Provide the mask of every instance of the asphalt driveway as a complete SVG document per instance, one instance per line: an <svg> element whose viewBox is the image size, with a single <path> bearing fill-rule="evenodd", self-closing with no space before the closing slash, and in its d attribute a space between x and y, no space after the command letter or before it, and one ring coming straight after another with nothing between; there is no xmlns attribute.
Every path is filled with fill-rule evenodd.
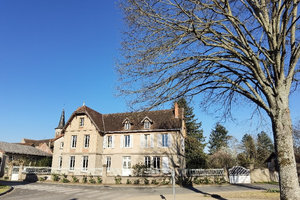
<svg viewBox="0 0 300 200"><path fill-rule="evenodd" d="M108 200L140 199L145 199L145 197L150 196L155 197L155 199L166 199L165 196L170 196L172 193L172 187L170 186L157 187L147 186L148 187L140 186L133 186L121 185L115 186L93 185L80 185L43 183L35 183L0 181L3 184L14 186L14 190L8 194L0 197L0 199L11 200L83 200L91 199L96 200ZM207 196L213 197L213 199L225 200L220 196L214 194L222 192L255 191L270 189L278 189L278 186L265 184L253 184L251 185L224 185L216 186L218 185L197 186L186 188L176 187L176 194L180 195L201 194Z"/></svg>

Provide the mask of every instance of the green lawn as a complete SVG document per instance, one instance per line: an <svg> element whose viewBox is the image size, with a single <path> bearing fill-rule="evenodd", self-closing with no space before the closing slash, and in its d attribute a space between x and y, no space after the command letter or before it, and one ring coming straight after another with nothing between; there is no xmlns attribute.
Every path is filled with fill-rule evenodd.
<svg viewBox="0 0 300 200"><path fill-rule="evenodd" d="M0 194L4 192L5 192L10 189L10 188L11 187L7 186L0 185Z"/></svg>

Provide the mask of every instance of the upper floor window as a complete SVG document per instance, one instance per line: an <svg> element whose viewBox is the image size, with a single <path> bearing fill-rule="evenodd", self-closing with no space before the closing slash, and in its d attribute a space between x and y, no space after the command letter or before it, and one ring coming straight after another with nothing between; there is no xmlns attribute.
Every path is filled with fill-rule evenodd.
<svg viewBox="0 0 300 200"><path fill-rule="evenodd" d="M87 148L89 147L90 139L90 135L84 135L84 147Z"/></svg>
<svg viewBox="0 0 300 200"><path fill-rule="evenodd" d="M70 170L74 170L75 164L75 156L70 156Z"/></svg>
<svg viewBox="0 0 300 200"><path fill-rule="evenodd" d="M80 127L84 126L84 117L81 117L80 120Z"/></svg>
<svg viewBox="0 0 300 200"><path fill-rule="evenodd" d="M83 156L82 159L82 169L83 171L87 171L88 167L88 156Z"/></svg>
<svg viewBox="0 0 300 200"><path fill-rule="evenodd" d="M125 139L124 142L124 147L131 147L131 146L130 142L131 144L130 135L125 135L124 138Z"/></svg>
<svg viewBox="0 0 300 200"><path fill-rule="evenodd" d="M63 149L64 145L64 142L61 142L60 145L60 149Z"/></svg>
<svg viewBox="0 0 300 200"><path fill-rule="evenodd" d="M72 135L71 138L71 148L76 148L77 139L77 135Z"/></svg>
<svg viewBox="0 0 300 200"><path fill-rule="evenodd" d="M144 147L147 148L151 145L149 145L150 139L150 134L144 134Z"/></svg>
<svg viewBox="0 0 300 200"><path fill-rule="evenodd" d="M107 136L107 146L108 148L112 148L113 146L113 136Z"/></svg>
<svg viewBox="0 0 300 200"><path fill-rule="evenodd" d="M168 147L169 146L168 141L168 134L162 134L162 146L164 147Z"/></svg>

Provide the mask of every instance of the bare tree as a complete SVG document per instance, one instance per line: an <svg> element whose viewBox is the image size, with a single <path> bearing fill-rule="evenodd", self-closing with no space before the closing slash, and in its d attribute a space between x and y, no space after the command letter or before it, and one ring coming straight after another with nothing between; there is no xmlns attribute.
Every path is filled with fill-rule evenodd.
<svg viewBox="0 0 300 200"><path fill-rule="evenodd" d="M125 0L121 3L128 26L123 43L123 57L118 67L120 78L120 93L134 100L130 102L139 105L147 105L151 108L183 96L205 95L203 99L207 104L221 103L227 113L236 101L247 100L266 112L271 119L276 150L280 168L280 183L281 199L300 199L300 193L293 147L292 129L289 106L289 96L296 87L299 68L298 60L300 56L299 35L299 0L141 0Z"/></svg>

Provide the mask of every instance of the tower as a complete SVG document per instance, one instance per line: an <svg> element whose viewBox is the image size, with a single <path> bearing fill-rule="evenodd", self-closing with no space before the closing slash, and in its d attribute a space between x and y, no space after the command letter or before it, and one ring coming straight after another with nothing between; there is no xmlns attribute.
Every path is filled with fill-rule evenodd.
<svg viewBox="0 0 300 200"><path fill-rule="evenodd" d="M55 128L55 138L60 136L65 125L65 113L63 108L60 119L58 126Z"/></svg>

